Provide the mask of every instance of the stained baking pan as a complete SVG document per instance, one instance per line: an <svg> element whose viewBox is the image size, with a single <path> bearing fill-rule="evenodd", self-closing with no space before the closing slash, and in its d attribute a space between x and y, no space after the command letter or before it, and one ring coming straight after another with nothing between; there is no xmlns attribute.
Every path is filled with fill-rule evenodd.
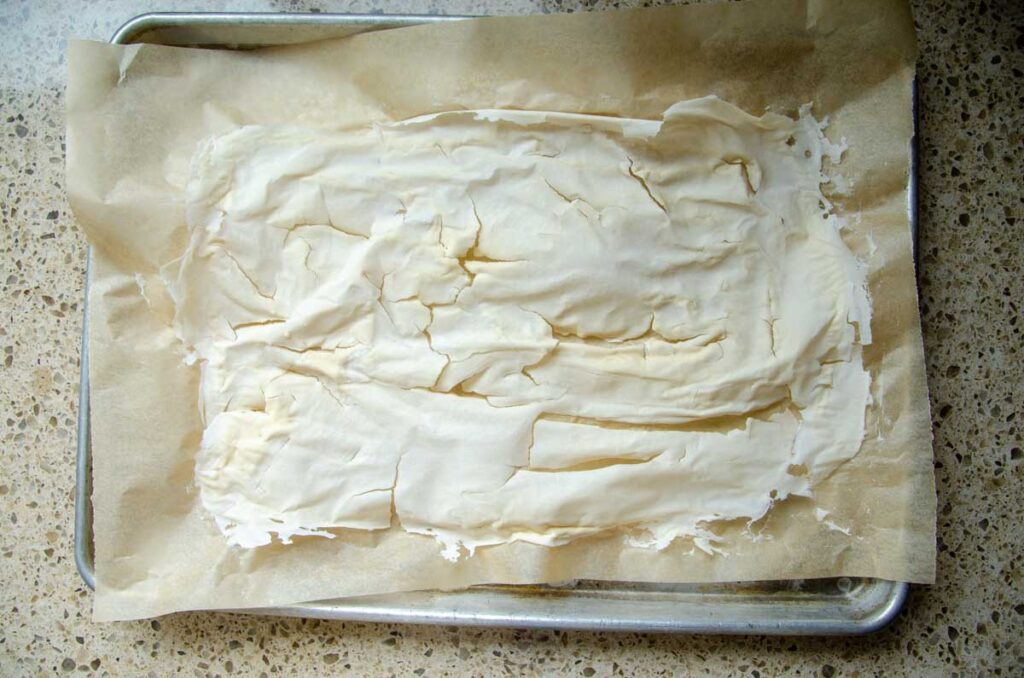
<svg viewBox="0 0 1024 678"><path fill-rule="evenodd" d="M648 584L582 581L563 586L481 586L450 592L429 591L329 600L272 608L249 609L247 613L342 620L543 628L731 634L831 635L868 633L884 627L898 614L907 596L908 584L874 579L840 578L831 579L715 584ZM242 49L302 42L425 23L465 19L461 17L394 15L192 13L152 13L133 18L113 35L113 44L145 43L223 49ZM91 500L91 464L88 365L88 306L86 302L83 331L77 463L75 542L76 565L87 586L95 588ZM911 172L908 208L916 234L915 171ZM87 269L86 291L91 276Z"/></svg>

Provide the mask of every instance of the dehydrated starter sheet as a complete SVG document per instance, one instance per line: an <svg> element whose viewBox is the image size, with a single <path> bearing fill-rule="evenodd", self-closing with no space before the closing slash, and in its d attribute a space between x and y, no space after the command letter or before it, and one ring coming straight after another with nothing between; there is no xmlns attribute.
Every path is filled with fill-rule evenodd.
<svg viewBox="0 0 1024 678"><path fill-rule="evenodd" d="M451 560L467 549L519 540L550 546L620 528L634 544L663 547L681 536L712 552L717 521L761 519L773 504L793 494L812 497L812 486L859 450L870 389L860 352L871 341L865 271L840 239L840 222L827 213L820 190L823 151L835 153L812 118L751 117L717 98L674 104L660 121L516 111L445 113L328 136L302 129L248 127L211 140L200 148L187 194L190 240L184 255L163 269L176 309L174 328L200 368L204 433L195 471L201 501L233 544L251 548L298 535L334 536L325 528L386 529L396 522L407 531L437 536Z"/></svg>

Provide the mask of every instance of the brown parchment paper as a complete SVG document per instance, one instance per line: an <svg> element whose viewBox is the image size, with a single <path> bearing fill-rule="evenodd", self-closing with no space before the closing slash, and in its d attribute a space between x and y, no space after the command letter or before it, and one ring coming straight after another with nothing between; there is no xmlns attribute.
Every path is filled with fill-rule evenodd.
<svg viewBox="0 0 1024 678"><path fill-rule="evenodd" d="M269 606L324 598L489 583L556 582L575 578L700 582L851 575L930 583L934 579L935 503L929 416L908 216L908 160L913 128L911 102L915 43L909 9L902 0L750 0L740 3L539 17L494 18L400 29L312 44L239 52L72 42L69 55L67 184L74 211L92 244L92 281L88 298L97 620L138 618L189 609ZM172 310L154 272L179 254L186 240L183 190L197 141L248 124L288 123L331 130L450 109L508 107L658 118L674 101L715 94L758 116L768 109L793 114L801 103L813 102L816 117L830 116L829 137L846 139L850 149L837 169L851 189L830 196L850 226L848 243L870 268L874 342L865 353L874 388L862 452L818 487L816 500L791 499L772 508L756 543L727 526L728 556L709 556L681 542L661 552L624 547L620 538L593 538L554 549L520 543L487 548L455 564L444 561L434 540L400 531L341 532L335 540L308 538L252 550L230 549L200 506L192 483L193 457L201 435L195 367L189 367L168 325ZM814 519L814 506L824 507L846 534Z"/></svg>

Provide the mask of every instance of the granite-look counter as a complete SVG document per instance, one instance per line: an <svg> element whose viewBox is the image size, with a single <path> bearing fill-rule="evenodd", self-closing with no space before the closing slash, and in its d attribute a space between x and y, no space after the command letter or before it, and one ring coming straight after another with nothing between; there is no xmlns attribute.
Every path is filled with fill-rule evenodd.
<svg viewBox="0 0 1024 678"><path fill-rule="evenodd" d="M870 637L825 639L700 637L473 629L322 622L208 613L180 614L154 621L94 625L90 619L91 595L74 569L72 522L79 354L86 245L69 211L64 190L64 41L69 37L107 39L121 22L144 11L197 9L193 2L7 2L0 10L0 455L0 675L83 673L118 675L328 673L427 675L560 672L589 676L664 673L841 675L918 672L1012 673L1024 664L1024 521L1022 368L1024 281L1022 170L1024 166L1024 6L1014 2L915 2L919 34L921 297L934 424L939 500L939 572L936 587L914 589L904 611L890 629ZM640 3L511 0L363 2L233 2L203 3L203 10L453 13L517 13L634 6Z"/></svg>

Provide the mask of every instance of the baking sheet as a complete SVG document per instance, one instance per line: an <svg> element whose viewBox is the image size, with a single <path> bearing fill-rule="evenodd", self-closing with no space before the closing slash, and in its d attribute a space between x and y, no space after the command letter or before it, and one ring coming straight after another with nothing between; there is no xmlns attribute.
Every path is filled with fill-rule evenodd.
<svg viewBox="0 0 1024 678"><path fill-rule="evenodd" d="M932 577L934 527L926 403L905 209L912 38L905 6L867 6L836 20L833 3L753 2L743 10L707 7L590 16L584 21L559 16L554 26L531 19L490 20L454 34L405 29L364 38L406 34L400 52L428 42L440 50L438 87L426 92L365 91L375 81L364 72L394 61L395 39L294 48L224 58L148 47L124 54L94 45L76 45L76 60L101 78L69 98L69 174L76 210L97 246L92 304L102 306L102 327L92 324L97 499L98 618L147 614L185 607L235 607L367 592L367 582L351 577L352 556L382 555L401 567L385 583L419 579L422 588L486 581L547 581L578 576L632 579L637 571L650 581L694 581L857 574L926 581ZM661 112L657 102L692 96L685 65L673 56L676 50L705 62L725 48L761 49L750 36L753 16L769 25L774 40L804 47L789 57L802 85L772 100L775 110L793 108L804 96L833 104L833 134L840 127L854 148L842 169L855 181L853 194L837 200L840 209L860 216L854 235L870 234L880 252L871 275L877 318L894 322L873 359L884 376L876 416L889 446L870 445L830 483L838 517L872 521L851 540L834 533L814 536L806 506L784 505L774 511L769 527L782 532L769 547L719 560L677 553L659 563L621 551L606 539L550 551L512 547L456 567L434 562L436 547L410 535L352 536L337 549L307 548L240 558L222 554L187 493L190 476L189 444L195 445L195 395L173 399L194 389L194 376L176 361L161 320L140 307L134 272L146 274L173 249L183 222L173 191L182 154L160 120L140 106L169 78L186 103L213 91L210 69L235 89L260 67L264 78L325 49L317 67L299 79L332 82L345 75L351 92L363 88L364 99L350 101L342 121L369 115L404 117L412 100L438 93L440 101L497 103L596 112L579 85L556 66L587 51L599 71L615 70L610 58L630 65L606 80L600 104ZM489 73L502 72L503 87L460 80L466 50L490 43L511 31L557 52L531 70L502 52L488 55ZM195 111L170 107L192 133L253 120L273 120L275 106L262 102L265 110L225 111L220 102L237 100L221 92ZM866 51L876 65L849 84L847 97L831 88L818 54L835 41ZM726 60L718 70L719 85L708 90L737 102L742 81ZM190 542L202 547L174 573L166 557ZM114 177L104 172L71 180L95 162L120 168ZM310 573L313 582L272 582L293 568ZM144 396L156 386L178 406L164 409ZM813 539L801 543L790 527L802 518ZM173 423L154 428L149 408L167 412ZM582 36L594 35L612 48L598 53ZM180 599L192 580L201 582L191 600ZM145 461L124 465L140 447L146 450ZM693 20L705 19L706 36L695 35ZM318 112L290 111L316 124ZM557 36L576 39L556 49ZM97 394L114 409L99 410ZM378 549L360 549L359 543L377 543ZM277 106L296 105L282 95ZM412 88L425 73L412 73ZM128 137L110 138L119 128Z"/></svg>
<svg viewBox="0 0 1024 678"><path fill-rule="evenodd" d="M615 582L574 582L567 587L482 585L463 590L414 592L357 597L248 610L255 613L343 620L630 631L785 634L847 634L872 632L890 623L904 603L908 584L874 579L855 580L840 578L803 581L774 581L754 583L689 585L668 583L643 585ZM141 42L187 46L200 44L220 48L242 44L250 47L299 42L296 37L328 38L419 23L420 16L396 15L163 13L139 16L118 30L111 42L126 44ZM88 307L84 310L76 490L75 553L77 567L87 585L94 589L91 500L91 454L89 433L88 346ZM916 150L912 147L909 214L916 239L915 183ZM86 295L91 276L86 272Z"/></svg>

